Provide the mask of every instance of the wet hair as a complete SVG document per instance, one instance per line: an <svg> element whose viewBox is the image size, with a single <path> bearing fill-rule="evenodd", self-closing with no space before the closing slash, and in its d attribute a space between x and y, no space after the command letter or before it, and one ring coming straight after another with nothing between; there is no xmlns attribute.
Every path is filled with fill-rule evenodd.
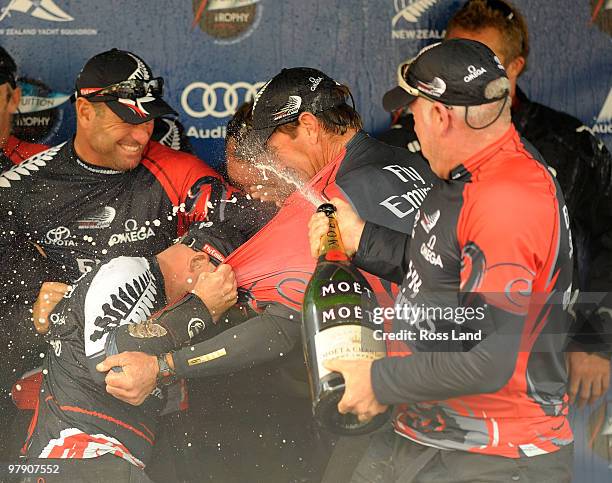
<svg viewBox="0 0 612 483"><path fill-rule="evenodd" d="M522 72L526 70L529 51L529 36L526 21L519 11L509 2L505 0L470 0L453 15L447 26L447 33L457 28L475 32L488 28L494 28L502 35L503 41L501 47L507 64L521 55L525 60L525 66Z"/></svg>
<svg viewBox="0 0 612 483"><path fill-rule="evenodd" d="M345 102L348 97L352 98L349 88L343 85L334 86L335 94L342 97L345 101L334 107L316 114L315 115L322 125L323 130L331 134L342 135L346 133L349 129L362 129L363 125L361 117L354 107ZM296 136L295 132L299 124L299 118L298 120L279 126L277 130L286 134L293 138Z"/></svg>
<svg viewBox="0 0 612 483"><path fill-rule="evenodd" d="M250 129L252 116L253 100L244 102L237 110L228 123L226 129L226 141L232 139L237 142L241 141L244 136Z"/></svg>
<svg viewBox="0 0 612 483"><path fill-rule="evenodd" d="M254 101L250 100L241 104L226 126L225 151L226 160L218 169L222 176L232 184L244 190L246 189L246 185L238 178L232 176L231 167L248 166L252 165L254 159L261 151L261 149L255 149L247 140L248 136L251 131L252 110Z"/></svg>

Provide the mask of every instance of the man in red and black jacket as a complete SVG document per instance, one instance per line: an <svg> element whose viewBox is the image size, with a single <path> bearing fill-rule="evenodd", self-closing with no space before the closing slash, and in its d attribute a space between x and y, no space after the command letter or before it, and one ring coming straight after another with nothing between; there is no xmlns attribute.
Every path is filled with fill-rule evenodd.
<svg viewBox="0 0 612 483"><path fill-rule="evenodd" d="M77 129L73 139L34 156L0 175L0 246L3 268L0 284L0 296L8 308L1 316L7 342L20 356L36 347L37 341L32 338L28 309L34 301L42 282L49 280L71 283L99 263L117 256L151 256L169 246L193 221L234 219L237 230L247 235L267 220L256 209L260 202L255 203L225 184L216 172L195 156L174 150L150 140L154 119L175 112L162 98L163 79L155 78L144 61L132 53L115 49L94 56L87 62L76 81L75 98ZM3 372L13 378L13 370Z"/></svg>
<svg viewBox="0 0 612 483"><path fill-rule="evenodd" d="M238 475L236 481L271 479L270 473L274 471L278 480L318 479L329 454L326 438L313 438L310 434L313 423L302 354L299 346L301 318L300 312L304 291L315 265L309 254L307 224L315 204L326 197L342 196L354 204L359 213L384 225L409 233L418 208L430 189L434 176L422 157L387 145L367 135L361 128L361 118L350 102L350 90L319 70L303 67L282 70L263 87L254 103L251 128L246 128L244 136L235 136L241 156L243 147L265 147L266 153L259 160L275 159L273 167L291 171L293 180L302 187L288 197L274 218L254 236L228 257L227 262L234 270L239 285L257 314L245 322L203 342L176 351L168 356L179 375L186 377L222 376L229 388L229 397L220 398L222 407L232 400L231 424L218 423L225 438L241 424L246 424L248 433L254 432L253 414L259 414L258 423L264 438L237 448L238 459L230 466ZM128 381L120 374L107 375L107 391L128 402L137 401L146 390L152 358L144 354L131 353L106 363L140 365L142 376ZM298 441L292 450L277 446L276 440ZM264 465L252 455L271 461L275 464ZM297 447L301 465L291 456ZM219 474L227 475L226 463ZM251 459L244 456L247 446ZM220 421L216 413L210 420ZM259 401L254 409L252 401Z"/></svg>
<svg viewBox="0 0 612 483"><path fill-rule="evenodd" d="M30 143L20 139L11 134L12 128L12 120L13 116L18 109L21 95L21 91L16 82L16 75L17 67L15 61L5 49L0 46L0 146L2 150L0 154L0 172L4 171L30 157L48 148L49 147L41 144Z"/></svg>
<svg viewBox="0 0 612 483"><path fill-rule="evenodd" d="M455 13L448 23L446 38L466 38L482 42L494 51L506 69L511 86L512 120L517 131L540 152L559 182L567 204L576 253L574 259L574 289L584 293L573 306L576 319L568 357L570 384L570 400L576 400L581 405L594 402L608 391L612 353L611 316L612 297L608 296L612 289L612 155L601 140L597 139L584 123L568 114L530 100L516 83L527 67L529 52L529 34L526 20L518 9L505 0L469 0ZM414 151L421 150L414 130L414 119L402 109L392 128L378 137L385 142ZM589 297L596 303L589 303Z"/></svg>
<svg viewBox="0 0 612 483"><path fill-rule="evenodd" d="M346 248L356 253L355 264L366 270L402 284L394 309L393 331L385 334L387 341L402 341L404 350L377 361L332 361L327 368L343 373L347 387L338 409L368 419L396 404L395 431L374 435L369 450L354 472L352 482L429 481L453 482L527 480L571 481L573 435L567 419L568 405L564 351L570 323L567 311L572 280L572 246L568 214L560 188L537 152L523 143L511 123L508 78L498 58L482 43L457 38L423 49L412 62L402 65L398 74L398 87L387 93L383 102L388 110L410 104L422 150L438 178L416 217L411 237L359 219L349 206L338 200L340 228ZM317 216L311 221L311 249L316 246L324 229L324 221Z"/></svg>

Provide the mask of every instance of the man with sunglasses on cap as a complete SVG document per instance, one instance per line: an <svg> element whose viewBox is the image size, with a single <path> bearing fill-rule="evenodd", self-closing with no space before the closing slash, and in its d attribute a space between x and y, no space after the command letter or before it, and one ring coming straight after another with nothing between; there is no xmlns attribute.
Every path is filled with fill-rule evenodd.
<svg viewBox="0 0 612 483"><path fill-rule="evenodd" d="M559 186L532 145L523 143L511 122L508 77L498 58L482 43L456 38L424 48L411 63L402 67L399 86L386 94L383 102L387 111L409 104L422 150L439 179L422 204L410 237L362 219L345 203L337 199L339 225L346 249L355 253L354 262L362 268L402 284L390 336L404 336L406 351L403 357L388 357L375 361L330 361L328 368L342 373L347 386L339 407L340 412L352 412L365 420L386 410L388 404L397 405L393 431L373 435L369 449L352 476L354 482L434 481L438 482L507 481L512 480L570 482L574 438L567 419L568 401L563 353L570 324L567 309L572 279L572 250L568 215ZM322 218L315 214L309 227L312 253L325 230Z"/></svg>
<svg viewBox="0 0 612 483"><path fill-rule="evenodd" d="M0 146L3 150L0 153L0 172L4 171L28 158L33 155L48 149L48 146L27 142L18 138L11 134L13 115L17 112L21 96L21 90L17 85L16 77L17 71L17 67L14 60L11 56L4 48L0 46Z"/></svg>
<svg viewBox="0 0 612 483"><path fill-rule="evenodd" d="M227 186L215 171L193 155L173 150L150 140L155 118L175 113L162 97L163 79L155 77L144 61L133 53L114 49L94 56L85 65L77 78L74 95L77 127L74 139L38 154L0 175L0 246L3 269L0 284L0 297L7 307L0 315L0 323L3 328L2 345L10 347L12 356L7 357L2 379L2 396L5 401L12 385L23 372L39 364L41 338L36 336L29 311L44 281L71 283L103 261L119 256L148 256L161 252L194 221L234 219L237 231L254 231L267 220L254 209L259 205Z"/></svg>
<svg viewBox="0 0 612 483"><path fill-rule="evenodd" d="M579 119L529 100L517 84L519 77L526 71L529 52L529 35L526 20L513 5L505 0L469 0L453 16L448 23L446 38L466 38L482 42L494 51L506 69L511 86L512 120L518 132L538 150L554 172L566 199L576 251L574 259L574 289L586 292L612 293L612 156L606 147ZM574 303L576 320L571 343L567 352L570 382L569 391L571 402L577 401L581 405L592 403L608 392L612 352L612 297L607 294L607 300L599 298L598 304ZM394 128L380 136L383 141L413 149L415 138L412 116L405 116Z"/></svg>
<svg viewBox="0 0 612 483"><path fill-rule="evenodd" d="M253 230L260 217L255 214L254 203L227 186L215 171L193 155L173 150L150 140L155 118L175 113L163 99L163 79L155 78L143 60L130 52L114 49L95 56L88 61L76 80L75 101L77 128L74 138L35 156L0 175L0 246L6 255L11 246L20 243L17 253L3 258L8 287L0 287L0 296L7 290L20 289L19 304L27 309L31 305L46 274L38 273L43 262L56 267L56 281L70 283L101 261L120 255L151 255L164 249L195 220L240 217L244 222L236 222L238 229ZM23 248L25 240L39 245L46 258L42 259L34 247Z"/></svg>
<svg viewBox="0 0 612 483"><path fill-rule="evenodd" d="M237 302L236 281L230 266L223 264L224 258L245 240L229 223L195 223L179 241L154 257L117 257L97 267L78 281L56 308L57 319L47 336L50 346L44 365L45 372L33 428L23 449L30 458L63 459L57 481L150 481L142 470L150 461L152 449L156 441L156 420L176 379L163 354L178 348L195 338L209 338L228 327L220 317ZM139 406L125 404L105 392L105 374L95 368L108 355L121 354L126 351L143 351L157 355L157 378L144 402ZM110 371L107 379L121 372L129 378L135 368L127 364ZM46 481L54 481L51 474Z"/></svg>
<svg viewBox="0 0 612 483"><path fill-rule="evenodd" d="M3 217L11 227L28 234L28 238L39 243L48 257L66 268L69 280L89 270L101 260L111 258L119 254L153 254L164 248L194 220L201 220L207 216L223 218L241 210L233 208L245 201L232 198L235 192L227 188L218 174L195 156L170 149L150 140L154 119L176 113L163 99L163 78L155 77L141 58L129 52L114 49L95 56L87 62L77 79L74 97L78 129L73 139L51 149L0 175ZM4 232L0 240L4 246L11 234Z"/></svg>

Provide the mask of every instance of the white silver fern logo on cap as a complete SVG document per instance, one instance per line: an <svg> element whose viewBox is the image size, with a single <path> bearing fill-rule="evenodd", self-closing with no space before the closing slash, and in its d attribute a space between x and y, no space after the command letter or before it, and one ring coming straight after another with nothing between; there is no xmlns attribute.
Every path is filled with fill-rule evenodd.
<svg viewBox="0 0 612 483"><path fill-rule="evenodd" d="M148 80L151 78L151 74L145 63L138 57L128 52L125 52L136 62L137 66L136 70L128 77L128 80L135 79L144 80Z"/></svg>
<svg viewBox="0 0 612 483"><path fill-rule="evenodd" d="M273 120L276 121L290 116L298 113L302 103L302 98L299 96L289 96L287 103L279 110L273 114Z"/></svg>
<svg viewBox="0 0 612 483"><path fill-rule="evenodd" d="M267 81L255 95L254 97L254 101L252 111L253 115L254 113L256 108L259 100L262 95L268 86L272 81L274 79L271 79Z"/></svg>

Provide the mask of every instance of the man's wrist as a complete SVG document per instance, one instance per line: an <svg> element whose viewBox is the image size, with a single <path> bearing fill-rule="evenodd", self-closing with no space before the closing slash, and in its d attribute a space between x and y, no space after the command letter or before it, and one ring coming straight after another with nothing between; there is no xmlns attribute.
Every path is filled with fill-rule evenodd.
<svg viewBox="0 0 612 483"><path fill-rule="evenodd" d="M380 376L381 366L386 358L382 358L373 361L370 367L370 383L372 387L372 391L377 401L382 404L388 404L386 403L381 403L381 399L384 399L384 390Z"/></svg>
<svg viewBox="0 0 612 483"><path fill-rule="evenodd" d="M165 354L157 356L158 371L157 376L157 383L163 385L167 385L171 384L176 381L176 373L173 368L168 361L167 356L169 354Z"/></svg>
<svg viewBox="0 0 612 483"><path fill-rule="evenodd" d="M194 296L194 301L198 301L200 305L200 311L201 315L211 319L211 321L215 323L218 318L218 314L216 318L214 309L208 308L213 305L209 299L208 294L206 295L201 294L194 290L190 293Z"/></svg>
<svg viewBox="0 0 612 483"><path fill-rule="evenodd" d="M172 353L168 353L164 355L164 356L170 368L175 371L175 368L174 361Z"/></svg>

